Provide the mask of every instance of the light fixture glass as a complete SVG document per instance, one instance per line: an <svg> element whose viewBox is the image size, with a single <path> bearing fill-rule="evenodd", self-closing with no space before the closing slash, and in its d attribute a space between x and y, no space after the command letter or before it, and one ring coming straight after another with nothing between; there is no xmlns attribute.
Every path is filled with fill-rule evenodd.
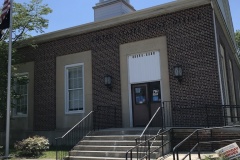
<svg viewBox="0 0 240 160"><path fill-rule="evenodd" d="M183 74L182 67L181 65L178 65L174 66L174 77L178 79L178 81L181 81L182 79Z"/></svg>
<svg viewBox="0 0 240 160"><path fill-rule="evenodd" d="M108 75L107 74L104 78L104 82L105 86L107 86L110 90L112 87L112 77Z"/></svg>

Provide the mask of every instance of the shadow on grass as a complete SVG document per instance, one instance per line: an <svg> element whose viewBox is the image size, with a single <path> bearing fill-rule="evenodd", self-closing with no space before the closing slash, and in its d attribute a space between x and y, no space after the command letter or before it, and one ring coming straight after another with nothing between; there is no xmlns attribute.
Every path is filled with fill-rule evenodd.
<svg viewBox="0 0 240 160"><path fill-rule="evenodd" d="M36 155L21 155L20 156L19 151L15 150L12 146L9 151L9 155L13 160L20 159L56 159L56 148L51 146L49 150L44 151L40 154ZM5 149L2 146L0 149L0 157L3 156L4 156ZM67 149L69 148L65 148L60 151L66 152L70 151Z"/></svg>

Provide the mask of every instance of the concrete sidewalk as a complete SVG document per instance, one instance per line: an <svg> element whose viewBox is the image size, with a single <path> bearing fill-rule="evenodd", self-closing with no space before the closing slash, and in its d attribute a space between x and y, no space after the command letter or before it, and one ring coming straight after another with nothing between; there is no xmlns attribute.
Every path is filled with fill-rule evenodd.
<svg viewBox="0 0 240 160"><path fill-rule="evenodd" d="M7 158L10 160L57 160L55 159L41 159L35 158L37 159L29 158ZM0 160L6 160L6 158L4 157L0 157Z"/></svg>

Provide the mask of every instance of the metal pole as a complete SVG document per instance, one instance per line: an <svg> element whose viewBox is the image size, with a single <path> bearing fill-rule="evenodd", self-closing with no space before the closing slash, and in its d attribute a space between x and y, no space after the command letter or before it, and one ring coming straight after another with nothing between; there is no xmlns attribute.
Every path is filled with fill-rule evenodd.
<svg viewBox="0 0 240 160"><path fill-rule="evenodd" d="M207 107L209 106L205 105L206 118L207 124L208 129L210 127L209 122L208 112Z"/></svg>
<svg viewBox="0 0 240 160"><path fill-rule="evenodd" d="M13 0L10 0L10 14L9 31L9 45L8 62L8 79L7 96L7 110L6 115L7 113L6 120L6 144L5 153L5 157L8 157L9 155L9 143L10 127L10 116L11 100L11 77L12 55L12 20L12 10Z"/></svg>
<svg viewBox="0 0 240 160"><path fill-rule="evenodd" d="M56 160L58 160L58 139L55 139L56 145Z"/></svg>
<svg viewBox="0 0 240 160"><path fill-rule="evenodd" d="M199 133L197 129L197 138L198 150L198 158L201 159L200 153L199 142Z"/></svg>

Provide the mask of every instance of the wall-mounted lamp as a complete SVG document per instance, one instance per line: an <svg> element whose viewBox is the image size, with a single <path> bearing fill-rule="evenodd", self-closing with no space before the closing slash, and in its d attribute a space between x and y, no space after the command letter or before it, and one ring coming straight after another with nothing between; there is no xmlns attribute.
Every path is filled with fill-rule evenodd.
<svg viewBox="0 0 240 160"><path fill-rule="evenodd" d="M174 77L178 79L179 83L180 81L181 83L183 74L182 70L182 66L181 65L177 65L175 66L174 67Z"/></svg>
<svg viewBox="0 0 240 160"><path fill-rule="evenodd" d="M108 75L107 74L104 78L104 82L105 86L107 86L111 91L112 89L112 77Z"/></svg>

